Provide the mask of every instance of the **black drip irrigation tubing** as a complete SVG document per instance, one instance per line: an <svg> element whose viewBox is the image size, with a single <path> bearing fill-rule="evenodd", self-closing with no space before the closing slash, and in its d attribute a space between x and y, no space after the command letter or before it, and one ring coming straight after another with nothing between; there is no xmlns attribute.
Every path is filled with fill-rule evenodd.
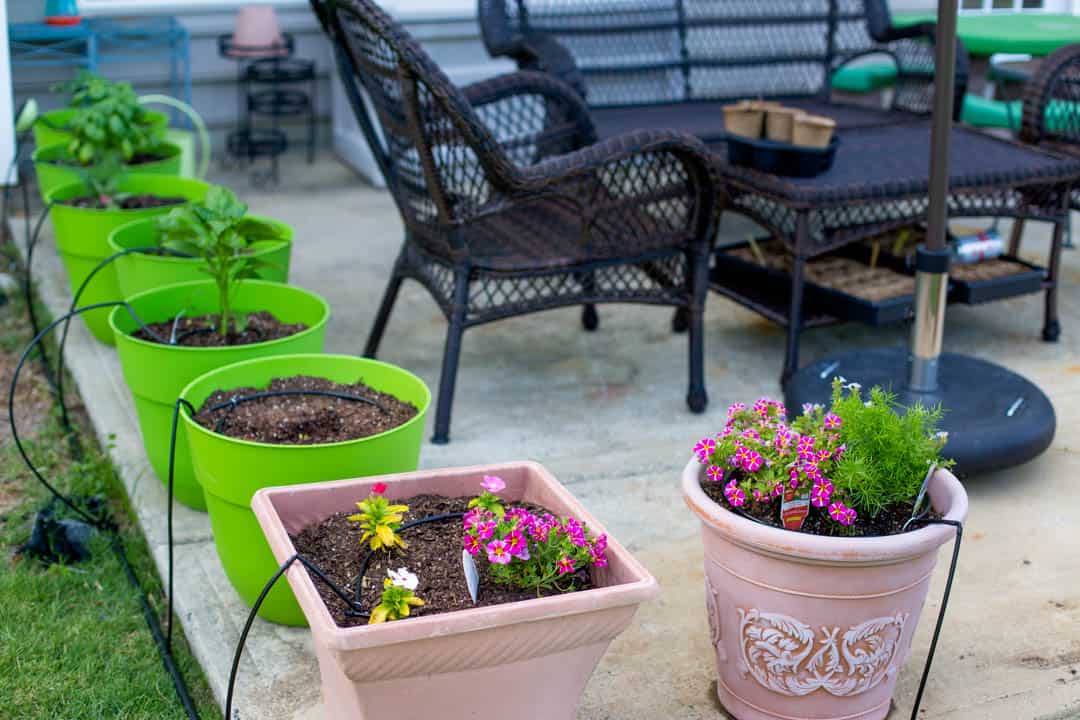
<svg viewBox="0 0 1080 720"><path fill-rule="evenodd" d="M74 513L96 529L110 536L110 544L119 561L130 584L137 593L143 614L165 668L172 680L179 702L190 720L201 720L196 707L173 655L170 641L163 635L159 620L150 605L146 594L131 565L116 524L106 516L96 517L85 511L57 490L41 473L29 457L18 433L15 409L15 392L20 373L34 349L39 347L43 339L59 325L74 316L90 310L114 307L125 307L138 324L148 330L145 325L129 305L121 300L89 305L70 312L52 322L36 334L31 342L24 350L15 367L9 387L8 407L9 423L13 440L22 459L32 474L53 496ZM168 621L171 634L172 614L170 604Z"/></svg>
<svg viewBox="0 0 1080 720"><path fill-rule="evenodd" d="M368 617L369 613L363 611L361 601L362 581L375 551L369 551L363 562L356 580L355 595L350 598L349 594L330 579L320 567L299 553L293 555L281 565L264 586L250 611L240 636L231 666L227 689L225 711L227 720L232 717L232 707L238 668L250 629L264 600L277 582L295 562L300 562L311 573L324 584L348 606L348 615L355 617ZM464 513L448 513L422 518L402 525L397 531L402 532L416 526L464 517Z"/></svg>

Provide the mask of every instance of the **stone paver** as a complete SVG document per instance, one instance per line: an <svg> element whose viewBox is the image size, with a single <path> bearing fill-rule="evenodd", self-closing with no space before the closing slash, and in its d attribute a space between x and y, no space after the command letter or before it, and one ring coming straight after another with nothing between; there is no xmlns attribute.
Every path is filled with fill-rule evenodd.
<svg viewBox="0 0 1080 720"><path fill-rule="evenodd" d="M676 491L678 474L696 437L719 427L727 403L777 391L783 341L780 330L715 295L707 312L707 378L712 402L707 415L693 416L685 408L686 340L669 332L670 311L626 306L602 306L598 333L581 331L578 310L559 310L471 330L464 342L450 446L424 445L421 465L428 468L531 457L548 465L658 577L664 590L660 600L642 609L633 628L612 645L588 687L579 717L583 720L639 720L723 718L714 700L712 656L706 632L698 527ZM950 308L945 347L996 360L1033 378L1049 393L1059 412L1058 435L1047 454L1025 466L970 479L971 511L955 591L921 717L940 720L1080 717L1080 513L1073 499L1080 466L1080 315L1080 251L1066 251L1062 281L1063 337L1057 345L1040 343L1041 297L1033 296L980 308ZM292 223L297 230L292 282L324 293L333 307L327 350L360 353L402 235L398 216L388 195L365 187L330 161L311 168L287 163L284 174L298 180L271 192L252 193L241 178L234 184L254 210ZM70 342L68 360L100 436L117 435L113 451L160 567L164 561L164 493L144 459L133 409L114 352L100 346L79 325ZM182 623L218 697L222 699L233 648L247 611L222 575L205 515L178 508L177 602ZM307 632L256 623L238 681L238 718L320 718L318 676ZM436 389L446 322L424 290L407 282L388 328L380 358L410 368ZM905 328L874 330L854 325L807 333L804 362L840 350L906 342ZM943 583L940 565L909 663L901 678L893 718L907 717ZM48 237L36 268L43 295L55 314L68 303L66 281ZM1032 224L1026 236L1032 258L1045 251L1048 233ZM725 237L740 238L746 227L726 224Z"/></svg>

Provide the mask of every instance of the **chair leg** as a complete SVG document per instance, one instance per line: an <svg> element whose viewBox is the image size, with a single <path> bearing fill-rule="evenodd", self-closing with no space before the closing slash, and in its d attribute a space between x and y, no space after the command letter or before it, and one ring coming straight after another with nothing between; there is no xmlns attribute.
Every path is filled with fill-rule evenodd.
<svg viewBox="0 0 1080 720"><path fill-rule="evenodd" d="M675 318L685 311L688 323L689 361L689 384L687 398L688 407L693 413L700 414L707 408L708 400L704 378L704 316L705 302L708 289L708 252L700 252L697 257L690 257L691 294L689 306L680 307Z"/></svg>
<svg viewBox="0 0 1080 720"><path fill-rule="evenodd" d="M1047 273L1048 286L1045 297L1044 326L1042 332L1042 339L1047 342L1056 342L1059 338L1061 330L1058 314L1058 288L1061 260L1061 256L1066 226L1069 221L1067 204L1062 214L1054 224Z"/></svg>
<svg viewBox="0 0 1080 720"><path fill-rule="evenodd" d="M598 315L595 304L591 303L587 303L583 305L582 314L582 326L587 332L592 332L598 329L599 321ZM588 296L594 296L596 291L595 278L593 272L587 272L581 275L581 281L583 292Z"/></svg>
<svg viewBox="0 0 1080 720"><path fill-rule="evenodd" d="M432 443L441 445L449 442L450 420L462 339L465 327L468 291L468 281L467 272L461 271L455 279L454 301L448 329L440 378L435 427Z"/></svg>
<svg viewBox="0 0 1080 720"><path fill-rule="evenodd" d="M685 307L678 307L672 317L672 332L679 334L686 332L690 327L691 322L689 309Z"/></svg>
<svg viewBox="0 0 1080 720"><path fill-rule="evenodd" d="M404 278L399 269L400 260L394 267L393 273L385 291L372 328L369 335L364 352L364 357L375 358L390 315L394 305Z"/></svg>
<svg viewBox="0 0 1080 720"><path fill-rule="evenodd" d="M1012 226L1010 234L1010 238L1008 246L1008 253L1013 256L1017 256L1021 245L1022 237L1025 225L1025 218L1016 218Z"/></svg>

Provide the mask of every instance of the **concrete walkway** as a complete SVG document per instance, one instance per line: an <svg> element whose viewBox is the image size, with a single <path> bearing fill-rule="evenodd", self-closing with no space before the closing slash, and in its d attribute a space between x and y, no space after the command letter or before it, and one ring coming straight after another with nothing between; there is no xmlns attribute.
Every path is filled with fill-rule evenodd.
<svg viewBox="0 0 1080 720"><path fill-rule="evenodd" d="M640 612L632 629L614 643L589 684L579 716L583 720L690 720L725 717L714 700L713 659L705 623L699 528L677 493L677 475L696 439L721 427L727 403L777 393L784 338L780 330L718 296L710 297L707 316L707 381L712 404L706 416L692 416L685 407L686 339L670 332L670 311L627 306L602 306L597 333L582 332L577 309L556 311L478 328L465 335L450 446L424 446L420 465L426 468L528 458L545 463L661 581L663 595ZM1062 278L1063 336L1056 346L1040 342L1042 296L1032 296L981 308L949 308L945 347L997 361L1032 378L1050 394L1060 418L1052 450L1026 466L969 479L971 511L953 598L921 717L945 720L1080 717L1080 520L1076 492L1080 459L1080 251L1065 251ZM325 294L333 308L327 350L360 353L402 235L398 215L387 194L369 189L330 160L311 167L289 164L284 173L295 183L265 192L250 191L243 177L227 178L255 211L291 223L296 230L292 282ZM108 439L160 568L164 568L164 492L144 457L134 410L113 350L97 344L79 324L69 343L68 360L102 442ZM180 621L222 702L233 650L247 611L222 574L206 516L177 507L177 586ZM307 632L258 622L253 629L241 668L236 719L320 719L318 671ZM390 323L380 358L411 369L436 389L446 322L424 290L407 282ZM838 350L906 342L906 330L850 326L808 332L803 342L804 363ZM941 592L947 555L943 553L909 663L902 675L892 718L907 718ZM51 237L44 239L35 271L51 312L60 315L70 298ZM1047 246L1048 232L1031 224L1025 255L1039 262ZM746 227L725 227L728 237L741 237Z"/></svg>

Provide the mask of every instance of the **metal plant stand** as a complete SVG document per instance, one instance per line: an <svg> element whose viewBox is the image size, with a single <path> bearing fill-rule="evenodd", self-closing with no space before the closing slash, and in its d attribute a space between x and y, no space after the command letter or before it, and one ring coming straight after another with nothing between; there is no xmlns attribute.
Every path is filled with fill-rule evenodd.
<svg viewBox="0 0 1080 720"><path fill-rule="evenodd" d="M827 402L833 378L839 375L865 386L879 385L893 388L902 404L942 405L946 411L943 426L950 433L944 454L955 458L959 472L969 474L1016 465L1043 453L1053 439L1056 421L1053 407L1046 395L1028 380L997 365L958 354L941 354L948 283L949 254L946 244L949 159L953 103L953 72L956 54L957 0L939 0L938 11L927 242L917 255L915 319L909 348L887 348L846 353L817 362L796 372L785 386L786 403L796 407L807 402Z"/></svg>

